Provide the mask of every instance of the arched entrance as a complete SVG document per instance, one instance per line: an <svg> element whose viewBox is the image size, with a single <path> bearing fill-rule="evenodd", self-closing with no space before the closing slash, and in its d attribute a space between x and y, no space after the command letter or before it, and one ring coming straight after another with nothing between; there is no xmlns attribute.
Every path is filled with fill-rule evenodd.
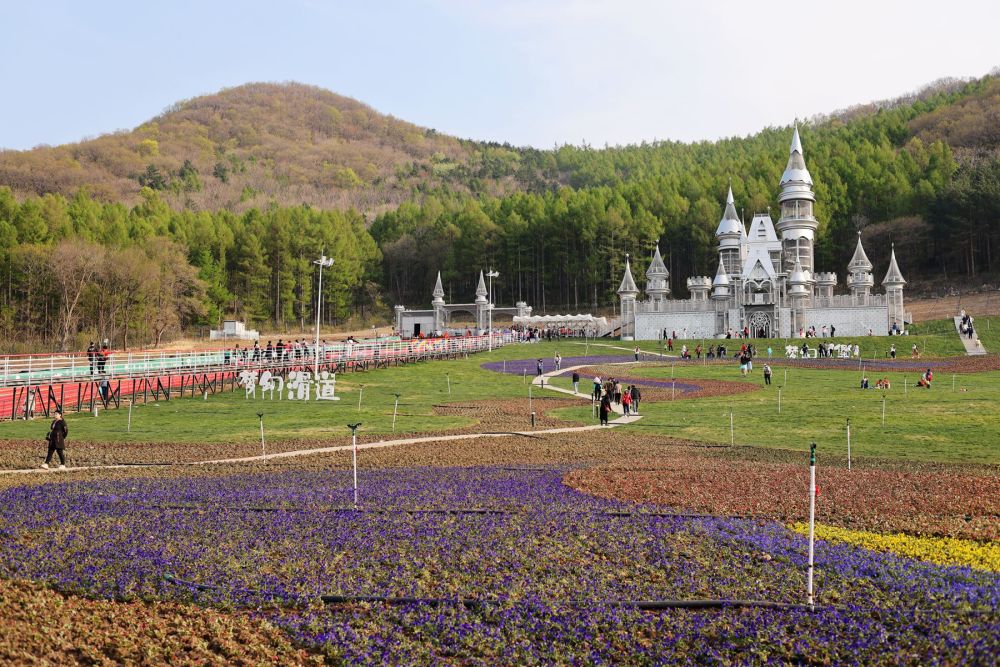
<svg viewBox="0 0 1000 667"><path fill-rule="evenodd" d="M750 314L747 325L750 331L751 338L772 338L772 322L771 317L768 313L761 311L757 311Z"/></svg>

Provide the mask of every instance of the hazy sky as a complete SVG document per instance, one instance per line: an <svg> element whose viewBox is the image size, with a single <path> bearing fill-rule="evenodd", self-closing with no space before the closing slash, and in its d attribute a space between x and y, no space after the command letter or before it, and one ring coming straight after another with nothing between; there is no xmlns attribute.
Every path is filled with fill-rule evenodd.
<svg viewBox="0 0 1000 667"><path fill-rule="evenodd" d="M176 101L252 81L298 81L317 85L368 103L377 110L457 136L548 148L558 143L618 144L658 139L695 140L745 134L858 103L900 95L942 76L981 76L1000 64L1000 2L883 1L769 2L530 0L521 1L435 0L403 2L299 0L226 2L175 0L154 3L140 1L0 0L0 147L20 148L68 142L140 124Z"/></svg>

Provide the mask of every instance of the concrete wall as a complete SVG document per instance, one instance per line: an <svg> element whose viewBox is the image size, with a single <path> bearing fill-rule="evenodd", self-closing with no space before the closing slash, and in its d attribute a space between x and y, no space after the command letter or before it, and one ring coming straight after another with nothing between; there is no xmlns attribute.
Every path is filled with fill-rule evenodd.
<svg viewBox="0 0 1000 667"><path fill-rule="evenodd" d="M828 327L835 326L837 336L861 336L867 335L870 328L875 335L886 335L888 331L888 314L886 306L856 306L837 308L815 308L805 309L803 313L805 328L813 326L819 333L824 325ZM799 331L795 331L792 335L797 335Z"/></svg>
<svg viewBox="0 0 1000 667"><path fill-rule="evenodd" d="M434 315L416 315L404 314L401 319L402 323L400 334L405 338L413 337L414 333L414 325L420 323L420 332L426 336L434 334Z"/></svg>
<svg viewBox="0 0 1000 667"><path fill-rule="evenodd" d="M665 328L669 334L675 330L679 337L683 337L685 328L689 339L714 337L715 333L716 316L714 312L691 312L687 313L637 313L636 318L635 340L657 340L661 338Z"/></svg>

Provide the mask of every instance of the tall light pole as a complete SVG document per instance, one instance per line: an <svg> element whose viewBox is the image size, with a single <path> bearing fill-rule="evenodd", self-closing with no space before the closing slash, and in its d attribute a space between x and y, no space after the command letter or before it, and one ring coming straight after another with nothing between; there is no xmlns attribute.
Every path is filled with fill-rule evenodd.
<svg viewBox="0 0 1000 667"><path fill-rule="evenodd" d="M491 270L486 273L489 278L489 297L488 312L489 324L488 328L489 342L489 351L492 351L492 312L494 307L492 289L492 279L495 277L499 277L499 272Z"/></svg>
<svg viewBox="0 0 1000 667"><path fill-rule="evenodd" d="M316 333L314 353L314 378L318 378L319 356L320 352L319 347L322 295L322 280L323 268L332 266L334 262L333 258L327 258L324 253L319 259L312 261L319 266L319 279L317 295L316 322Z"/></svg>

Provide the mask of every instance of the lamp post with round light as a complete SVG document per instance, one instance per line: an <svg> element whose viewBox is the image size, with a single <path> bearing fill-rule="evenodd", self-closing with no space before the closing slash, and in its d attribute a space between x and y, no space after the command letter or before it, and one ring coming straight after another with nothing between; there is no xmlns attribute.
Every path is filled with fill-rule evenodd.
<svg viewBox="0 0 1000 667"><path fill-rule="evenodd" d="M494 306L492 290L492 279L500 275L498 271L491 270L486 273L489 279L489 297L488 312L489 324L488 328L489 344L489 351L492 351L492 313Z"/></svg>
<svg viewBox="0 0 1000 667"><path fill-rule="evenodd" d="M319 353L320 355L319 342L321 317L322 295L322 282L323 268L332 266L334 262L333 258L327 258L324 253L319 259L312 261L319 266L319 278L317 294L316 321L316 335L314 353L315 351L314 377L318 379L319 367Z"/></svg>

